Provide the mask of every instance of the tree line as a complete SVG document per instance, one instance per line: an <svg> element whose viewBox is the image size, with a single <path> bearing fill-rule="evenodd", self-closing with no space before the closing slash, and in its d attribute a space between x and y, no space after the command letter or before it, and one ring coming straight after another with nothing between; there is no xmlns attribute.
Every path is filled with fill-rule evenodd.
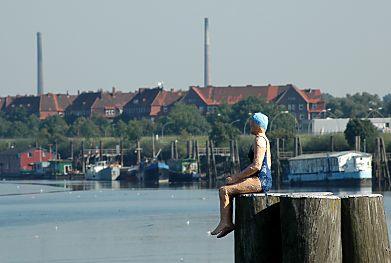
<svg viewBox="0 0 391 263"><path fill-rule="evenodd" d="M391 116L391 94L387 94L381 99L378 95L365 92L362 93L348 94L344 97L334 97L329 94L324 94L323 97L326 103L326 110L327 117L336 118L369 118L384 117Z"/></svg>

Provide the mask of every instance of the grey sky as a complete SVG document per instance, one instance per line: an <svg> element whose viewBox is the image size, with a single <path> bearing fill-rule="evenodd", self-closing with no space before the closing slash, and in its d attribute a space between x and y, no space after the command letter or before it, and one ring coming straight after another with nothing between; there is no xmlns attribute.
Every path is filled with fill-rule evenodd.
<svg viewBox="0 0 391 263"><path fill-rule="evenodd" d="M189 85L203 85L203 18L209 17L211 44L211 85L258 85L291 83L303 88L318 88L335 96L343 96L347 93L364 92L376 93L382 96L391 92L391 14L391 1L387 0L284 0L256 0L252 1L224 0L114 0L110 1L86 0L68 0L64 1L48 0L0 0L0 95L36 94L36 32L41 31L43 39L44 83L45 92L67 92L74 94L79 90L111 90L112 85L123 91L134 91L141 87L155 86L161 80L166 88L187 90Z"/></svg>

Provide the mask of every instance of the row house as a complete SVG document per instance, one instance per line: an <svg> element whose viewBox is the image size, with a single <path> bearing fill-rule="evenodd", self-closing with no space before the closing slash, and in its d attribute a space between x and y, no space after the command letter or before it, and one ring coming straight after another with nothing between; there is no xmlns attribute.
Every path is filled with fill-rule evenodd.
<svg viewBox="0 0 391 263"><path fill-rule="evenodd" d="M37 96L21 96L1 98L4 100L3 105L2 111L9 113L13 111L20 110L25 110L28 114L32 114L36 115L39 119L44 120L50 116L57 115L63 116L66 108L70 105L75 98L76 97L71 95L65 94L55 94L50 93Z"/></svg>
<svg viewBox="0 0 391 263"><path fill-rule="evenodd" d="M229 105L235 104L242 100L252 96L262 98L267 102L274 103L283 107L295 116L299 126L305 120L309 120L315 118L320 118L325 111L325 102L321 97L321 93L319 89L300 89L291 84L277 86L273 85L261 86L254 86L250 85L244 86L228 86L218 87L210 86L206 88L195 86L191 86L188 92L181 100L183 103L195 105L204 115L215 111L218 106L225 103Z"/></svg>
<svg viewBox="0 0 391 263"><path fill-rule="evenodd" d="M11 104L13 97L9 96L5 97L0 97L0 112L6 111L4 110Z"/></svg>
<svg viewBox="0 0 391 263"><path fill-rule="evenodd" d="M169 112L171 107L182 98L186 93L182 91L172 91L174 90L167 91L160 87L155 88L140 88L136 95L124 106L123 116L127 119L140 119L145 118L153 120L157 117L165 115Z"/></svg>
<svg viewBox="0 0 391 263"><path fill-rule="evenodd" d="M287 110L295 116L298 122L299 126L305 124L310 120L317 118L323 118L326 112L325 107L325 102L322 98L320 89L300 89L293 85L289 84L289 88L274 99L274 103L281 106Z"/></svg>
<svg viewBox="0 0 391 263"><path fill-rule="evenodd" d="M190 104L194 105L199 109L201 113L206 114L210 113L215 111L219 105L225 104L232 105L237 103L240 101L249 97L259 97L263 98L267 102L269 102L276 98L278 95L286 91L289 88L286 86L276 86L272 85L262 86L256 86L248 85L246 86L221 86L219 87L209 86L205 88L197 86L191 86L186 96L183 97L181 101L186 104Z"/></svg>
<svg viewBox="0 0 391 263"><path fill-rule="evenodd" d="M116 117L122 114L124 106L134 97L134 93L130 92L122 93L124 92L116 91L114 87L111 92L105 92L101 91L95 92L86 92L79 94L73 102L66 110L65 115L68 117L84 117L89 118L94 116L98 116L107 118L111 119Z"/></svg>

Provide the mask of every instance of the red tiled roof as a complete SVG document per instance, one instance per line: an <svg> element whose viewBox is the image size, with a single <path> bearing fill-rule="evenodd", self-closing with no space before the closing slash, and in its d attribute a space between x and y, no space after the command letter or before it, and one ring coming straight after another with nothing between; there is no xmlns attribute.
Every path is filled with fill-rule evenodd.
<svg viewBox="0 0 391 263"><path fill-rule="evenodd" d="M266 101L270 101L287 89L287 86L276 86L272 85L264 86L238 86L216 87L210 86L206 88L197 87L193 86L190 87L206 104L211 105L218 105L223 103L234 104L238 103L239 101L251 96L260 97L264 98Z"/></svg>

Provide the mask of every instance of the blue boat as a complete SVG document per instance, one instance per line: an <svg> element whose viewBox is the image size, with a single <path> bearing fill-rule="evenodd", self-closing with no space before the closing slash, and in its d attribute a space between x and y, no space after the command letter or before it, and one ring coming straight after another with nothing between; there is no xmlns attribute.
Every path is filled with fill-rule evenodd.
<svg viewBox="0 0 391 263"><path fill-rule="evenodd" d="M154 161L151 163L143 163L140 167L141 177L143 181L148 182L154 182L158 183L160 178L161 179L167 179L168 169L169 171L169 166L163 162L158 161Z"/></svg>

